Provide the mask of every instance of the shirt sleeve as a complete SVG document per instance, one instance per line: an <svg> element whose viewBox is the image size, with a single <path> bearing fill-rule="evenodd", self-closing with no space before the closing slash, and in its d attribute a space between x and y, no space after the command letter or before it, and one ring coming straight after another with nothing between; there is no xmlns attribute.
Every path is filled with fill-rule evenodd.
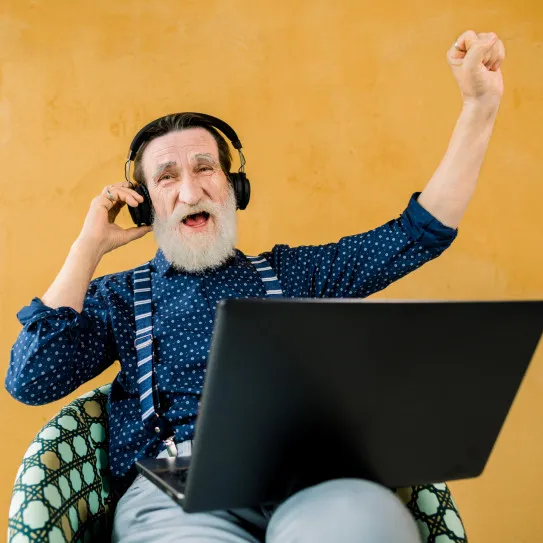
<svg viewBox="0 0 543 543"><path fill-rule="evenodd" d="M5 382L6 389L15 399L30 405L42 405L59 399L77 389L80 385L98 375L118 358L108 316L107 304L99 291L99 284L98 280L89 286L81 314L69 307L51 308L43 304L39 298L34 298L29 306L24 307L17 315L23 327L11 351L10 362Z"/></svg>
<svg viewBox="0 0 543 543"><path fill-rule="evenodd" d="M292 248L286 245L278 245L266 256L280 279L285 295L293 297L365 297L380 290L438 256L450 245L457 235L457 230L444 225L418 203L419 193L415 193L411 198L407 207L400 217L366 233L345 237L338 242L320 246L305 246Z"/></svg>

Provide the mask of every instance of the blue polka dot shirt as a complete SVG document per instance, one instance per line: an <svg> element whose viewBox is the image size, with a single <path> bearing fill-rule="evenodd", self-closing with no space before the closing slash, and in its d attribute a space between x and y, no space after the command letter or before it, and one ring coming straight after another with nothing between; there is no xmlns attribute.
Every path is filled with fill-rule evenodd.
<svg viewBox="0 0 543 543"><path fill-rule="evenodd" d="M118 360L121 368L112 385L110 393L110 458L112 474L119 480L130 478L135 460L146 455L156 455L163 444L157 439L149 439L142 426L137 383L137 358L134 346L135 326L133 303L134 271L130 270L95 279L90 284L81 314L68 307L48 308L37 297L17 314L23 328L12 350L5 388L18 400L31 405L39 405L62 398ZM265 297L265 288L258 273L241 251L220 267L202 274L185 273L173 269L159 249L151 264L155 361L162 412L175 429L177 443L192 438L204 379L216 306L221 299ZM287 297L365 297L381 289L439 255L451 244L457 232L441 223L417 203L416 193L401 216L372 231L343 238L338 242L320 246L291 247L279 244L263 255L271 264Z"/></svg>

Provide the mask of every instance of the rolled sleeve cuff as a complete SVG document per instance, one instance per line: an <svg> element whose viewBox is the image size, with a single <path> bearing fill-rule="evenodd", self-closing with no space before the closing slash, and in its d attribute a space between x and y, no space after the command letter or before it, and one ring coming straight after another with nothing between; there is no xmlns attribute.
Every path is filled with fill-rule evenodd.
<svg viewBox="0 0 543 543"><path fill-rule="evenodd" d="M24 307L17 313L17 317L20 323L28 329L35 323L42 321L61 321L68 326L71 338L76 339L79 335L79 330L83 328L87 328L89 324L87 317L83 314L78 313L75 309L66 306L60 307L55 309L45 305L40 299L36 297L31 301L30 305Z"/></svg>
<svg viewBox="0 0 543 543"><path fill-rule="evenodd" d="M428 248L432 248L445 249L451 244L458 234L458 230L445 225L425 209L421 205L418 201L419 192L413 194L406 209L401 216L402 225L412 240Z"/></svg>

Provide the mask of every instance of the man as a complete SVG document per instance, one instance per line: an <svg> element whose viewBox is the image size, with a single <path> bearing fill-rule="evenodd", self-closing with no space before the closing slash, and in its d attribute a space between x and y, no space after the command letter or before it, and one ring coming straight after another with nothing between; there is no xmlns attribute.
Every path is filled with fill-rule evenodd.
<svg viewBox="0 0 543 543"><path fill-rule="evenodd" d="M330 541L414 542L420 540L413 520L392 493L372 483L355 479L332 481L301 491L275 508L264 508L189 515L142 477L134 482L133 461L145 455L165 455L162 440L150 439L142 427L138 394L134 313L135 271L122 272L91 281L102 255L147 234L152 228L145 226L124 230L113 223L122 205L137 207L144 199L127 183L107 186L93 201L80 234L71 249L63 268L47 292L18 314L24 327L14 346L5 386L16 399L34 405L60 399L119 359L122 368L112 385L110 399L110 468L120 487L126 490L117 507L113 540L123 542L164 541L208 541L249 542ZM175 441L189 443L193 434L216 304L222 298L263 296L266 290L255 268L243 253L234 249L236 238L236 198L227 178L231 162L227 144L217 132L204 126L185 126L183 115L168 117L144 144L135 159L134 179L147 187L154 211L154 233L160 249L151 263L153 331L161 412L175 430ZM401 217L365 234L344 238L335 244L318 247L275 246L271 252L263 254L287 297L361 297L370 295L440 254L456 237L456 229L472 195L504 90L500 68L505 48L496 35L465 32L446 54L461 92L464 106L443 160L422 193L413 197Z"/></svg>

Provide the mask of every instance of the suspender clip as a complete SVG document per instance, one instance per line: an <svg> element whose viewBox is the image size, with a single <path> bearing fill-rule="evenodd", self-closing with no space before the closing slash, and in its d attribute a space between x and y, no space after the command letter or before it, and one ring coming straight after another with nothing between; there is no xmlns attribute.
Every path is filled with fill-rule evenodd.
<svg viewBox="0 0 543 543"><path fill-rule="evenodd" d="M177 447L174 441L175 434L169 423L163 418L155 414L148 422L154 432L162 441L166 447L167 450L170 457L176 457L178 453Z"/></svg>
<svg viewBox="0 0 543 543"><path fill-rule="evenodd" d="M166 446L166 448L170 457L177 457L178 453L178 450L176 445L173 439L174 435L172 437L165 440L163 442Z"/></svg>

